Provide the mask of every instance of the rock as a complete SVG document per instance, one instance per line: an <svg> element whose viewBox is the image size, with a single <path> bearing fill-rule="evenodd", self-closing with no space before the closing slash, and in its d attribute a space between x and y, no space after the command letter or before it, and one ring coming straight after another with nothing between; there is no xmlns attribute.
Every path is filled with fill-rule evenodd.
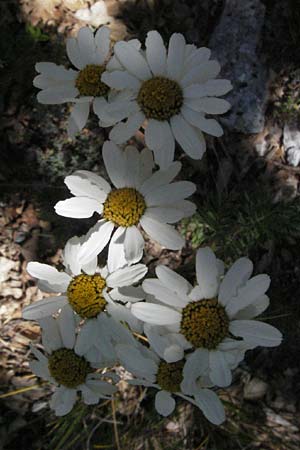
<svg viewBox="0 0 300 450"><path fill-rule="evenodd" d="M4 257L0 257L0 283L1 283L5 281L9 278L9 273L14 267L15 269L15 262L8 259Z"/></svg>
<svg viewBox="0 0 300 450"><path fill-rule="evenodd" d="M255 377L249 381L244 387L244 399L249 400L258 400L262 398L263 398L267 391L268 387L267 383L266 383L262 380L258 378Z"/></svg>
<svg viewBox="0 0 300 450"><path fill-rule="evenodd" d="M296 120L289 123L285 124L283 132L283 140L284 148L286 155L287 163L295 167L299 165L300 161L300 128Z"/></svg>
<svg viewBox="0 0 300 450"><path fill-rule="evenodd" d="M265 14L265 7L260 0L227 0L219 23L214 31L208 47L212 50L212 56L220 62L222 69L221 73L222 77L230 79L233 85L233 90L225 97L232 105L232 109L222 120L225 126L232 131L248 134L261 132L264 126L264 119L267 97L268 70L259 57L257 48L260 41Z"/></svg>

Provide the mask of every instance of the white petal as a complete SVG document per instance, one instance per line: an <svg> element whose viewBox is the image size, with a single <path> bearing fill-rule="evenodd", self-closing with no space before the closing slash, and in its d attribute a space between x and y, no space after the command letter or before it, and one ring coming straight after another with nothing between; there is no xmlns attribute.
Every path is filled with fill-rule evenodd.
<svg viewBox="0 0 300 450"><path fill-rule="evenodd" d="M40 91L37 95L37 99L39 103L44 104L61 104L73 100L78 94L79 92L76 87L61 85L60 86L48 87L50 88Z"/></svg>
<svg viewBox="0 0 300 450"><path fill-rule="evenodd" d="M209 299L215 297L218 291L219 281L219 272L216 258L213 252L210 248L206 247L198 250L196 256L196 268L197 280L205 298Z"/></svg>
<svg viewBox="0 0 300 450"><path fill-rule="evenodd" d="M198 379L206 374L208 369L209 363L209 354L208 350L204 349L196 349L192 354L188 356L185 364L183 370L183 380L181 383L181 391L188 395L194 395L199 389L197 383Z"/></svg>
<svg viewBox="0 0 300 450"><path fill-rule="evenodd" d="M116 392L117 391L116 387L109 383L104 381L96 380L92 379L88 379L85 384L88 387L95 393L97 393L101 395L109 396Z"/></svg>
<svg viewBox="0 0 300 450"><path fill-rule="evenodd" d="M57 214L65 217L78 218L87 218L92 217L95 212L101 215L103 208L102 204L96 200L86 197L74 197L58 202L55 206L55 210Z"/></svg>
<svg viewBox="0 0 300 450"><path fill-rule="evenodd" d="M76 389L70 389L63 386L59 386L54 393L50 402L50 407L54 410L56 415L59 416L63 416L69 413L72 409L76 401L77 396Z"/></svg>
<svg viewBox="0 0 300 450"><path fill-rule="evenodd" d="M146 43L145 41L146 47L146 58L152 72L154 76L160 75L164 75L166 70L166 49L164 45L163 40L160 34L156 31L149 31L147 34Z"/></svg>
<svg viewBox="0 0 300 450"><path fill-rule="evenodd" d="M81 238L75 236L70 239L67 242L63 251L63 263L65 267L67 272L71 274L72 276L77 275L81 273L81 265L78 260L78 254L81 244Z"/></svg>
<svg viewBox="0 0 300 450"><path fill-rule="evenodd" d="M73 108L71 112L71 114L68 121L67 132L68 130L68 135L73 138L78 133L82 130L86 123L89 115L90 106L89 102L84 102L86 103L77 103Z"/></svg>
<svg viewBox="0 0 300 450"><path fill-rule="evenodd" d="M188 298L185 294L176 295L175 291L170 289L162 284L160 280L156 279L148 279L143 282L143 290L149 294L154 295L157 299L166 304L174 307L183 308L190 302Z"/></svg>
<svg viewBox="0 0 300 450"><path fill-rule="evenodd" d="M147 208L146 212L144 214L145 217L148 217L153 220L163 223L175 223L182 219L184 217L184 213L182 210L174 208L161 206L161 207L154 206L154 207Z"/></svg>
<svg viewBox="0 0 300 450"><path fill-rule="evenodd" d="M79 31L77 36L77 40L81 59L86 65L95 63L94 62L95 48L95 42L93 33L89 27L82 27Z"/></svg>
<svg viewBox="0 0 300 450"><path fill-rule="evenodd" d="M282 335L279 330L274 327L270 325L260 321L248 320L236 320L230 322L230 330L233 335L243 337L246 343L257 346L274 347L280 344L282 339Z"/></svg>
<svg viewBox="0 0 300 450"><path fill-rule="evenodd" d="M122 227L118 227L112 237L110 241L108 252L107 264L109 273L111 273L122 267L124 267L127 263L126 258L125 260L124 245L125 231L126 229Z"/></svg>
<svg viewBox="0 0 300 450"><path fill-rule="evenodd" d="M97 31L95 35L96 55L96 63L100 65L102 65L105 61L109 53L110 47L110 29L105 26L101 26Z"/></svg>
<svg viewBox="0 0 300 450"><path fill-rule="evenodd" d="M190 53L186 55L185 67L188 67L189 69L202 63L208 61L211 55L211 51L207 48L203 47L199 48L195 48L193 52L190 48Z"/></svg>
<svg viewBox="0 0 300 450"><path fill-rule="evenodd" d="M203 291L201 286L196 285L191 291L188 296L193 301L197 301L205 298L204 292Z"/></svg>
<svg viewBox="0 0 300 450"><path fill-rule="evenodd" d="M167 266L161 265L157 266L155 271L158 278L168 289L181 295L187 295L192 288L191 284L183 277L174 271L168 268Z"/></svg>
<svg viewBox="0 0 300 450"><path fill-rule="evenodd" d="M159 170L155 172L152 176L145 181L139 189L142 194L145 195L152 191L153 189L157 189L158 187L163 186L171 182L176 176L179 172L182 166L180 162L177 161L170 164L166 170Z"/></svg>
<svg viewBox="0 0 300 450"><path fill-rule="evenodd" d="M85 170L78 170L73 173L74 176L80 177L87 180L98 187L100 191L104 191L107 195L111 190L111 186L110 185L105 179L98 175L92 172Z"/></svg>
<svg viewBox="0 0 300 450"><path fill-rule="evenodd" d="M80 389L82 393L83 400L85 404L90 405L97 404L99 401L99 395L97 394L89 388L86 384L82 384L80 387Z"/></svg>
<svg viewBox="0 0 300 450"><path fill-rule="evenodd" d="M150 303L134 303L131 309L132 313L139 319L147 323L158 325L166 325L178 323L181 321L181 314L171 308L156 304Z"/></svg>
<svg viewBox="0 0 300 450"><path fill-rule="evenodd" d="M139 79L129 73L119 70L121 71L115 70L117 71L109 72L107 71L102 74L101 80L110 87L119 90L124 89L128 89L134 92L138 91L141 85L141 83Z"/></svg>
<svg viewBox="0 0 300 450"><path fill-rule="evenodd" d="M33 360L29 362L29 366L32 372L37 376L45 379L50 381L51 377L48 367L48 364L43 362L43 363L39 361Z"/></svg>
<svg viewBox="0 0 300 450"><path fill-rule="evenodd" d="M82 245L78 256L81 264L85 264L95 257L101 252L108 242L110 238L113 231L114 225L110 222L106 222L105 220L101 220L92 228L90 230L87 235L87 241L84 243Z"/></svg>
<svg viewBox="0 0 300 450"><path fill-rule="evenodd" d="M76 353L81 356L86 355L91 347L97 342L98 336L98 329L99 325L96 319L90 319L85 322L77 336L75 348L74 349Z"/></svg>
<svg viewBox="0 0 300 450"><path fill-rule="evenodd" d="M172 338L172 334L160 334L161 327L152 326L148 324L144 324L144 331L148 339L151 348L162 358L167 362L175 362L181 360L184 356L184 348L177 343Z"/></svg>
<svg viewBox="0 0 300 450"><path fill-rule="evenodd" d="M154 152L155 160L162 170L166 170L174 159L175 143L174 137L171 131L170 124L166 121L159 121L152 119L150 119L145 130L145 142L148 147Z"/></svg>
<svg viewBox="0 0 300 450"><path fill-rule="evenodd" d="M81 58L78 45L77 39L73 38L68 38L66 41L66 48L68 57L72 64L79 69L83 69L85 65L83 60Z"/></svg>
<svg viewBox="0 0 300 450"><path fill-rule="evenodd" d="M189 217L196 213L197 208L195 204L190 201L186 200L183 200L177 203L177 208L184 213L184 217Z"/></svg>
<svg viewBox="0 0 300 450"><path fill-rule="evenodd" d="M176 204L176 202L180 201L187 197L191 195L195 192L196 188L195 184L188 181L179 181L167 185L158 187L145 195L145 200L148 207L162 205L171 205Z"/></svg>
<svg viewBox="0 0 300 450"><path fill-rule="evenodd" d="M203 112L209 114L223 114L227 112L231 108L231 104L226 100L212 97L202 97L204 98L187 100L186 99L185 103L187 107L196 111Z"/></svg>
<svg viewBox="0 0 300 450"><path fill-rule="evenodd" d="M106 123L101 126L107 127L112 126L124 119L128 118L130 115L134 114L139 111L139 107L137 103L134 99L118 99L116 95L109 103L104 100L96 98L93 104L95 113L99 116L101 123ZM118 95L120 96L124 92L131 92L129 91L121 91Z"/></svg>
<svg viewBox="0 0 300 450"><path fill-rule="evenodd" d="M82 176L75 174L66 177L64 181L71 193L75 196L92 198L98 202L103 203L106 199L107 193L94 184L92 178L90 180L88 177L84 178Z"/></svg>
<svg viewBox="0 0 300 450"><path fill-rule="evenodd" d="M132 187L136 188L136 182L139 178L140 166L140 153L135 146L130 145L125 148L124 154L125 164L124 172L125 170L125 186L128 187Z"/></svg>
<svg viewBox="0 0 300 450"><path fill-rule="evenodd" d="M120 188L125 186L125 175L126 177L125 168L125 158L124 153L114 142L110 141L105 141L102 150L103 160L110 179L116 188Z"/></svg>
<svg viewBox="0 0 300 450"><path fill-rule="evenodd" d="M165 417L169 415L174 411L176 404L175 400L169 392L162 390L163 391L158 391L155 397L155 407L158 413L164 416Z"/></svg>
<svg viewBox="0 0 300 450"><path fill-rule="evenodd" d="M109 292L110 297L114 299L115 300L125 303L130 302L134 302L143 300L145 297L145 293L141 287L127 286L128 287L123 287L119 289L115 288Z"/></svg>
<svg viewBox="0 0 300 450"><path fill-rule="evenodd" d="M270 302L268 296L264 295L258 298L247 307L241 310L235 315L235 319L239 320L246 319L251 319L261 314L264 310L268 308Z"/></svg>
<svg viewBox="0 0 300 450"><path fill-rule="evenodd" d="M245 283L245 286L239 287L236 297L233 297L226 305L226 310L230 317L234 317L237 312L241 310L252 304L257 298L262 296L268 290L270 283L270 276L264 274L258 275L252 278Z"/></svg>
<svg viewBox="0 0 300 450"><path fill-rule="evenodd" d="M197 83L204 83L210 79L215 77L219 74L220 70L220 64L216 61L212 60L199 64L198 66L194 66L191 70L186 73L180 82L180 84L184 87Z"/></svg>
<svg viewBox="0 0 300 450"><path fill-rule="evenodd" d="M140 175L139 180L136 185L138 189L139 189L142 184L148 179L151 177L154 166L153 153L149 149L145 148L141 151L140 156Z"/></svg>
<svg viewBox="0 0 300 450"><path fill-rule="evenodd" d="M250 277L252 273L253 269L253 265L251 261L247 258L243 257L238 259L231 267L226 274L220 285L219 294L218 298L221 304L225 306L232 297L236 296L239 287L243 286Z"/></svg>
<svg viewBox="0 0 300 450"><path fill-rule="evenodd" d="M140 333L142 332L142 325L140 321L132 314L131 309L126 306L116 303L110 303L106 306L107 311L110 315L115 321L127 324L130 330ZM124 343L124 339L119 341L116 339L114 339L118 342L120 342Z"/></svg>
<svg viewBox="0 0 300 450"><path fill-rule="evenodd" d="M194 159L201 159L206 149L206 144L204 138L195 131L197 130L187 123L181 115L177 115L172 117L170 121L172 130L176 140L187 154Z"/></svg>
<svg viewBox="0 0 300 450"><path fill-rule="evenodd" d="M147 217L143 216L140 221L142 226L146 232L151 238L155 240L161 245L169 249L174 250L179 250L185 245L185 241L179 233L172 226L165 224L160 223Z"/></svg>
<svg viewBox="0 0 300 450"><path fill-rule="evenodd" d="M114 47L114 51L118 59L128 72L135 76L141 80L146 80L152 77L151 73L147 64L144 58L140 52L132 45L123 41L116 43Z"/></svg>
<svg viewBox="0 0 300 450"><path fill-rule="evenodd" d="M27 271L31 276L40 280L46 281L48 282L52 290L50 291L59 293L60 292L66 292L68 286L71 280L70 276L64 272L60 272L55 268L46 264L42 264L37 262L29 262L27 266Z"/></svg>
<svg viewBox="0 0 300 450"><path fill-rule="evenodd" d="M22 318L29 320L38 320L38 319L50 316L56 312L61 308L68 302L67 297L61 296L54 297L48 297L45 299L36 302L28 306L23 309Z"/></svg>
<svg viewBox="0 0 300 450"><path fill-rule="evenodd" d="M177 344L172 344L166 348L164 352L163 357L166 362L170 362L170 363L179 361L180 360L184 358L184 349Z"/></svg>
<svg viewBox="0 0 300 450"><path fill-rule="evenodd" d="M64 66L49 62L38 62L40 63L36 63L35 68L37 72L39 72L45 77L52 81L74 81L74 80L78 74L78 72L71 69L66 69ZM37 86L34 84L36 87L40 87L38 86Z"/></svg>
<svg viewBox="0 0 300 450"><path fill-rule="evenodd" d="M131 371L135 375L139 376L145 375L147 379L156 373L157 369L157 365L152 359L144 357L138 349L128 345L118 344L116 347L116 351L118 356L120 360L127 370Z"/></svg>
<svg viewBox="0 0 300 450"><path fill-rule="evenodd" d="M59 328L57 320L52 317L47 317L39 320L39 324L42 329L42 343L47 353L51 353L59 348L63 347L63 345Z"/></svg>
<svg viewBox="0 0 300 450"><path fill-rule="evenodd" d="M198 406L202 411L206 418L211 422L216 425L220 425L221 423L225 421L225 414L224 407L222 403L218 397L216 393L211 390L207 389L201 389L195 396L195 400Z"/></svg>
<svg viewBox="0 0 300 450"><path fill-rule="evenodd" d="M192 125L209 134L213 136L219 137L223 135L223 130L219 123L214 119L206 119L202 113L193 110L184 106L183 105L181 112L185 120Z"/></svg>
<svg viewBox="0 0 300 450"><path fill-rule="evenodd" d="M146 118L142 112L138 111L137 113L130 115L125 123L121 122L114 126L109 135L110 139L118 144L122 144L131 138L140 127Z"/></svg>
<svg viewBox="0 0 300 450"><path fill-rule="evenodd" d="M183 35L179 33L174 33L171 37L169 43L168 49L167 64L167 73L170 78L178 81L180 80L184 65L185 47L185 39Z"/></svg>
<svg viewBox="0 0 300 450"><path fill-rule="evenodd" d="M215 351L210 351L209 356L209 363L210 371L209 376L214 384L221 387L225 387L231 385L232 378L231 371L225 357L224 352L213 350Z"/></svg>
<svg viewBox="0 0 300 450"><path fill-rule="evenodd" d="M58 318L58 323L63 344L65 348L73 349L75 343L75 328L76 328L74 312L73 311L69 304L66 304L62 309Z"/></svg>
<svg viewBox="0 0 300 450"><path fill-rule="evenodd" d="M131 226L126 229L125 239L124 243L124 247L125 257L128 263L134 263L139 262L143 255L144 241L143 237L140 232L136 226Z"/></svg>
<svg viewBox="0 0 300 450"><path fill-rule="evenodd" d="M117 270L109 275L106 280L108 286L113 288L118 287L130 286L136 283L142 278L146 275L148 268L143 264L136 264L129 267L125 267Z"/></svg>
<svg viewBox="0 0 300 450"><path fill-rule="evenodd" d="M184 97L188 97L193 98L208 96L219 96L227 94L232 88L231 82L229 80L221 79L215 80L209 80L202 84L194 84L189 86L184 89Z"/></svg>

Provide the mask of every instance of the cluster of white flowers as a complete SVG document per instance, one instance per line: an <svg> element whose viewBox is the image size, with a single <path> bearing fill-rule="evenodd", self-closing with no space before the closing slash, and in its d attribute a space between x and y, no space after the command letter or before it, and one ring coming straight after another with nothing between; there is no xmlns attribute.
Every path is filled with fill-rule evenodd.
<svg viewBox="0 0 300 450"><path fill-rule="evenodd" d="M199 248L196 255L196 280L194 285L167 267L160 265L156 267L156 278L146 278L148 267L140 262L143 256L145 234L168 249L180 250L186 242L171 224L194 214L197 207L187 198L195 192L195 185L188 181L174 181L181 168L181 163L173 160L176 140L190 157L200 159L205 151L203 132L216 136L222 135L222 129L216 120L204 116L224 113L230 108L227 101L217 98L232 89L229 80L215 79L220 69L218 62L210 60L210 50L187 44L181 34L172 34L167 50L158 31L149 32L143 50L139 41L119 42L111 50L108 27L101 27L94 35L88 27L80 29L77 38L67 39L67 52L70 60L77 70L67 69L52 63L38 63L34 85L40 89L38 101L49 104L75 102L67 129L71 137L86 125L91 104L102 126L111 126L110 140L104 143L102 153L104 164L111 183L91 172L80 170L65 178L65 182L73 197L57 203L54 210L61 216L82 219L98 214L100 218L85 236L72 238L67 242L63 254L64 271L36 262L28 263L28 273L38 280L38 287L51 295L24 308L23 318L37 321L41 325L44 354L32 346L33 359L29 365L34 372L57 386L50 404L57 415L65 415L73 408L79 390L85 403L96 404L100 398L110 398L117 390L118 378L113 368L121 364L133 375L129 383L156 388L155 407L165 417L175 409L175 396L187 400L201 409L206 418L216 425L225 421L224 408L216 393L217 388L230 386L233 371L244 357L246 351L257 346L273 347L281 343L281 334L277 329L255 318L268 307L269 300L266 295L270 282L268 275L251 276L254 267L249 259L240 257L224 275L224 265L209 248ZM146 148L139 152L134 146L121 147L142 125L145 130ZM98 267L98 256L108 259L103 267Z"/></svg>

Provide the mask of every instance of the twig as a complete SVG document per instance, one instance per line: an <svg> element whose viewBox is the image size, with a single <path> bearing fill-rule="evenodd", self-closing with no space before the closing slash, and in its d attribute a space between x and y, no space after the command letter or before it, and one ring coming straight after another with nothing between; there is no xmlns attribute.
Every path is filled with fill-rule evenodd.
<svg viewBox="0 0 300 450"><path fill-rule="evenodd" d="M0 399L1 399L16 395L21 394L21 393L29 391L33 389L37 389L41 387L41 384L37 384L27 387L12 391L0 395Z"/></svg>
<svg viewBox="0 0 300 450"><path fill-rule="evenodd" d="M114 431L115 441L117 449L117 450L121 450L119 438L118 429L116 418L116 415L115 402L114 398L112 398L111 403L112 407L113 423Z"/></svg>

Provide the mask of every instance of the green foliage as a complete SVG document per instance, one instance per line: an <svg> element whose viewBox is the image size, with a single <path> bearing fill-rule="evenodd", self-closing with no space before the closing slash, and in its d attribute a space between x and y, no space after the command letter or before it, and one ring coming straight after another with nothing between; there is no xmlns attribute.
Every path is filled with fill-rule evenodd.
<svg viewBox="0 0 300 450"><path fill-rule="evenodd" d="M287 84L284 89L284 93L283 97L279 100L275 102L274 116L278 118L283 118L284 120L288 120L294 118L299 118L300 114L300 69L290 71L289 76L289 80Z"/></svg>
<svg viewBox="0 0 300 450"><path fill-rule="evenodd" d="M288 241L294 238L300 237L300 203L299 199L287 202L274 202L270 194L261 190L250 193L244 192L232 192L228 198L218 201L212 197L199 207L197 212L192 218L184 220L181 225L182 233L188 237L194 247L210 245L216 250L221 257L232 260L244 255L247 256L254 249L258 250L271 242L277 244Z"/></svg>
<svg viewBox="0 0 300 450"><path fill-rule="evenodd" d="M50 38L49 37L47 34L43 33L41 29L37 27L32 26L31 24L27 24L25 30L26 28L26 32L29 34L33 41L38 42L44 42L49 41Z"/></svg>
<svg viewBox="0 0 300 450"><path fill-rule="evenodd" d="M74 449L78 443L83 443L87 439L88 435L87 430L83 428L82 424L83 420L87 417L88 408L85 404L81 403L77 403L71 412L67 415L60 418L55 418L54 422L50 424L51 428L48 434L48 440L47 450L65 450Z"/></svg>

